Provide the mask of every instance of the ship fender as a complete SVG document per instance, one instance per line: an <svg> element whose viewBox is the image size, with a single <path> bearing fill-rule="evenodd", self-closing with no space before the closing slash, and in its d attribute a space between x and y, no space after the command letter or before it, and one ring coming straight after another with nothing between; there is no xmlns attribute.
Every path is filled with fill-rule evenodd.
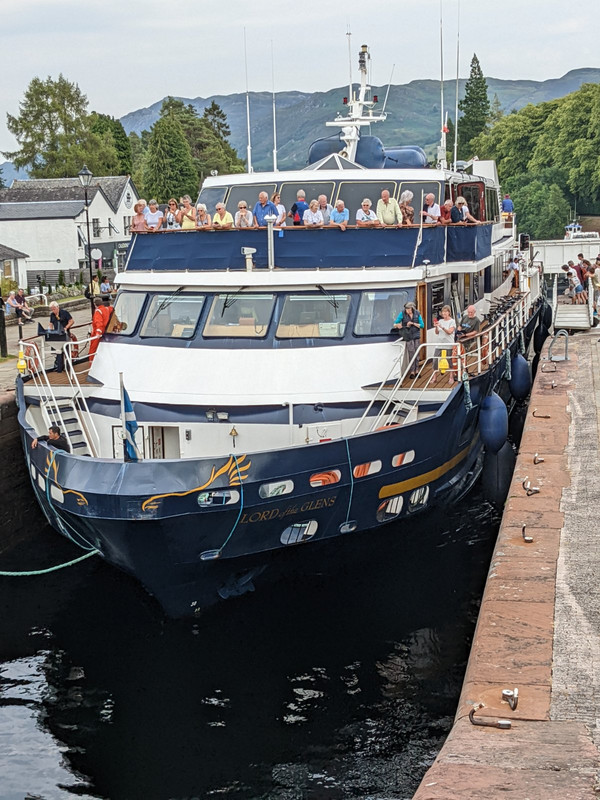
<svg viewBox="0 0 600 800"><path fill-rule="evenodd" d="M508 412L505 404L499 395L494 392L482 400L479 418L480 437L488 452L496 453L502 448L507 438L508 432Z"/></svg>
<svg viewBox="0 0 600 800"><path fill-rule="evenodd" d="M550 304L546 302L543 309L541 316L541 322L545 325L546 329L549 329L552 323L552 308Z"/></svg>
<svg viewBox="0 0 600 800"><path fill-rule="evenodd" d="M548 335L548 329L542 320L534 332L533 341L535 354L539 354L541 351L545 341Z"/></svg>
<svg viewBox="0 0 600 800"><path fill-rule="evenodd" d="M514 450L510 442L506 441L497 453L487 451L484 456L482 474L482 489L485 499L497 506L503 505L509 490L510 484L514 470L516 458Z"/></svg>
<svg viewBox="0 0 600 800"><path fill-rule="evenodd" d="M509 386L512 396L518 401L524 400L529 394L531 387L531 379L527 360L519 352L511 359L511 377L509 381Z"/></svg>

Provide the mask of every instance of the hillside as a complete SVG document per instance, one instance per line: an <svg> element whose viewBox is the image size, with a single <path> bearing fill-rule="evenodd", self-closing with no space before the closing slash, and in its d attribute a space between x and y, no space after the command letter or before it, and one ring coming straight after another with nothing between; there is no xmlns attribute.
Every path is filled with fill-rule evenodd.
<svg viewBox="0 0 600 800"><path fill-rule="evenodd" d="M343 110L342 99L348 90L346 86L325 92L305 93L296 91L276 93L277 115L278 161L281 168L302 167L306 162L308 145L315 139L332 134L334 130L325 128L325 122ZM418 80L402 85L393 85L390 90L387 121L374 127L373 133L381 137L386 145L418 144L429 150L438 142L440 125L439 82L431 80ZM487 78L490 101L497 93L503 112L508 113L530 103L538 103L558 98L577 90L582 84L600 82L600 68L586 68L571 71L562 77L541 82L524 80L514 81ZM250 92L250 105L253 165L256 170L271 168L273 147L272 96L269 92ZM200 115L214 99L225 111L232 133L229 141L243 159L246 155L246 94L236 94L181 99L195 108ZM148 130L158 117L162 100L149 107L133 111L120 119L126 132ZM444 83L445 106L452 119L454 115L455 81L449 80ZM383 101L387 87L373 87L373 92ZM459 82L460 97L464 92L465 79Z"/></svg>

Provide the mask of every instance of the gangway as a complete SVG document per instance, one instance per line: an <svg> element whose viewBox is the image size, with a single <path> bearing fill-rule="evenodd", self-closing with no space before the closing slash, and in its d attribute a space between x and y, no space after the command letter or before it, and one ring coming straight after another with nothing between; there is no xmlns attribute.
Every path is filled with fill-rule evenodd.
<svg viewBox="0 0 600 800"><path fill-rule="evenodd" d="M570 302L559 302L557 285L559 276L555 275L554 279L553 296L553 325L555 332L561 329L570 330L587 330L593 325L594 317L593 299L594 291L590 281L588 281L588 302L581 304L573 304Z"/></svg>

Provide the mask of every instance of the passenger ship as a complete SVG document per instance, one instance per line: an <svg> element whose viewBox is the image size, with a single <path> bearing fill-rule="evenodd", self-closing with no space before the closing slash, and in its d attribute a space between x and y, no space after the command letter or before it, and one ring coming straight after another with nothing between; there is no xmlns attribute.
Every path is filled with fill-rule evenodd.
<svg viewBox="0 0 600 800"><path fill-rule="evenodd" d="M90 365L84 350L90 340L80 341L78 358L70 341L55 346L64 350L65 372L49 367L49 344L41 337L22 342L26 369L18 380L19 420L34 491L49 522L60 533L138 579L172 617L188 616L215 602L251 590L276 551L333 538L340 548L346 535L397 521L411 529L410 518L436 505L452 503L468 491L481 471L486 449L491 458L503 446L509 385L516 397L527 393L527 379L514 382L544 306L540 274L524 263L517 276L506 269L516 250L514 220L508 226L499 215L499 183L493 162L474 161L458 171L447 168L443 146L438 167L429 169L417 148L385 150L377 138L360 134L365 126L385 117L375 114L366 79L366 47L360 53L361 86L350 99L347 115L334 120L341 132L316 144L306 170L211 177L204 182L198 199L213 209L217 201L234 211L240 198L252 205L260 191L279 192L288 209L301 188L309 199L324 192L332 203L342 197L352 216L366 195L376 202L384 188L396 199L406 189L413 191L416 222L424 195L432 191L439 203L462 194L479 224L466 226L416 225L377 229L292 227L230 230L171 231L134 237L123 272L115 278L118 289L113 318ZM436 338L432 321L448 303L455 318L471 303L486 322L466 353L459 344L440 355L440 380L431 383ZM407 301L415 301L424 321L417 376L411 379L403 341L391 327ZM72 453L30 444L52 424L59 424L70 442ZM136 418L135 449L123 442L131 419Z"/></svg>

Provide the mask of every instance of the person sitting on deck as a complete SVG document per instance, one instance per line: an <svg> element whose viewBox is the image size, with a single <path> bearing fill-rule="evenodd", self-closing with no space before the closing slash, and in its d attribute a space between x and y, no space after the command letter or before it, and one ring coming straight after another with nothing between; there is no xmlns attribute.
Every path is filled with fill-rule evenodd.
<svg viewBox="0 0 600 800"><path fill-rule="evenodd" d="M424 219L424 224L436 224L439 222L441 215L441 210L439 205L435 201L435 195L432 193L428 193L425 197L425 201L421 215Z"/></svg>
<svg viewBox="0 0 600 800"><path fill-rule="evenodd" d="M213 218L213 222L212 224L213 228L221 230L227 230L232 228L234 223L233 218L230 212L226 211L226 206L222 203L217 203L216 208L216 212Z"/></svg>
<svg viewBox="0 0 600 800"><path fill-rule="evenodd" d="M377 218L382 226L396 226L402 224L402 213L396 199L390 197L390 192L385 188L381 193L381 197L377 204L376 211Z"/></svg>
<svg viewBox="0 0 600 800"><path fill-rule="evenodd" d="M345 204L343 200L337 199L335 209L331 212L329 226L332 227L338 227L344 231L349 223L349 211L345 208Z"/></svg>
<svg viewBox="0 0 600 800"><path fill-rule="evenodd" d="M279 215L277 208L268 198L268 193L263 191L259 193L257 204L256 203L252 212L254 219L254 227L267 227L267 222L265 217L270 216L275 217L275 222Z"/></svg>
<svg viewBox="0 0 600 800"><path fill-rule="evenodd" d="M402 216L402 224L406 226L414 224L414 207L409 204L412 202L414 196L413 192L409 190L404 190L400 196L399 206Z"/></svg>
<svg viewBox="0 0 600 800"><path fill-rule="evenodd" d="M369 198L365 198L361 204L361 208L356 213L356 222L358 227L367 227L371 228L380 226L380 222L371 207L372 203Z"/></svg>
<svg viewBox="0 0 600 800"><path fill-rule="evenodd" d="M47 442L51 447L68 452L70 452L70 447L67 439L63 436L59 427L53 424L49 429L48 435L38 437L32 440L31 446L33 449L37 448L39 442Z"/></svg>

